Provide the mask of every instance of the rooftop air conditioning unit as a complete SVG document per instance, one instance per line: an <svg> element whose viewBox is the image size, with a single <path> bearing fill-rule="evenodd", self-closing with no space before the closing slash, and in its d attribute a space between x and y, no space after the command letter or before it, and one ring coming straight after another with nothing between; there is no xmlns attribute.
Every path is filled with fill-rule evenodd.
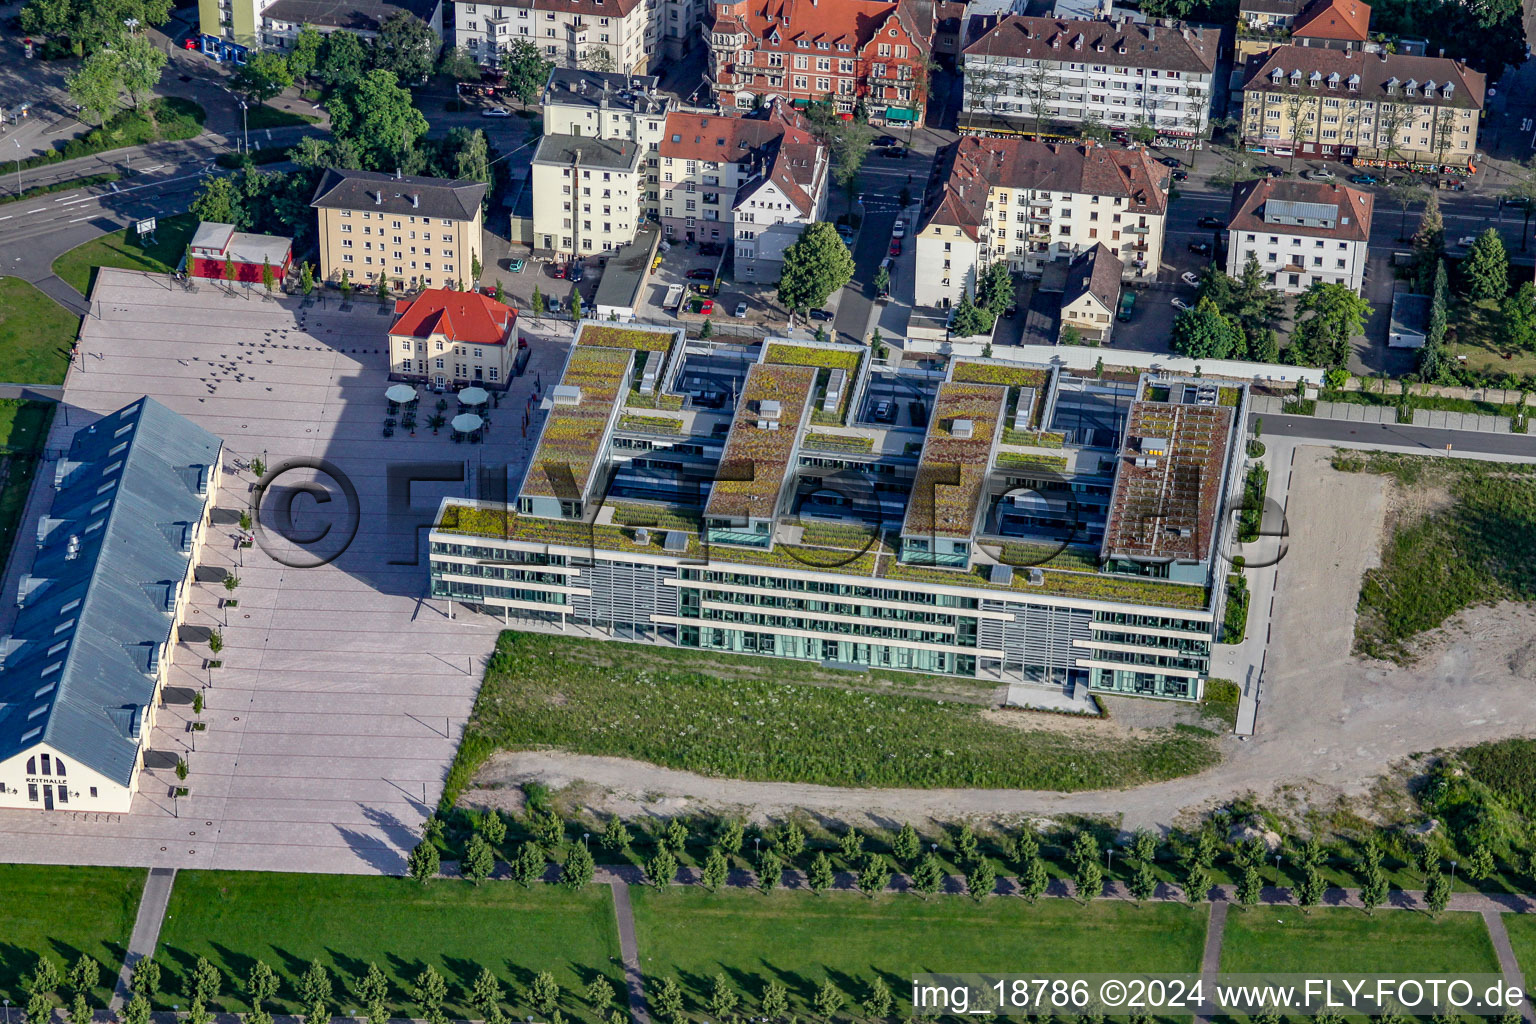
<svg viewBox="0 0 1536 1024"><path fill-rule="evenodd" d="M650 532L649 528L642 526L636 528L634 538L636 543L644 546L650 544Z"/></svg>
<svg viewBox="0 0 1536 1024"><path fill-rule="evenodd" d="M952 436L962 439L968 439L973 437L974 429L974 424L972 420L968 419L957 419L952 421L951 426L951 432Z"/></svg>
<svg viewBox="0 0 1536 1024"><path fill-rule="evenodd" d="M575 406L580 403L582 395L580 387L572 385L555 385L551 392L551 397L555 405Z"/></svg>
<svg viewBox="0 0 1536 1024"><path fill-rule="evenodd" d="M1044 575L1042 570L1038 568L1031 568L1029 571L1029 583L1033 586L1043 586L1045 581Z"/></svg>

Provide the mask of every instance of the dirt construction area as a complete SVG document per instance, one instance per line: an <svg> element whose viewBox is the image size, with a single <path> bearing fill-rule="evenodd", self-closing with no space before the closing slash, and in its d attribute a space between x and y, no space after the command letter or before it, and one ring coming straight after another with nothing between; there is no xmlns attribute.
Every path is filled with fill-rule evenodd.
<svg viewBox="0 0 1536 1024"><path fill-rule="evenodd" d="M1074 793L984 790L868 790L717 779L618 759L543 752L501 753L484 767L464 802L508 805L517 800L516 783L535 780L555 790L567 789L571 804L631 816L724 811L761 819L800 809L854 823L971 817L1005 819L1078 813L1118 817L1126 828L1169 826L1182 816L1249 793L1265 799L1284 793L1274 806L1331 805L1340 797L1362 797L1408 756L1441 747L1459 746L1531 731L1528 709L1536 683L1536 611L1518 604L1472 609L1426 639L1418 664L1406 668L1351 656L1356 600L1362 571L1377 561L1384 518L1414 503L1392 493L1389 477L1333 471L1328 447L1297 447L1289 497L1290 549L1279 569L1275 615L1257 734L1248 740L1226 739L1224 763L1204 774L1129 790ZM1094 727L1123 731L1135 717L1132 699L1111 702L1112 720Z"/></svg>

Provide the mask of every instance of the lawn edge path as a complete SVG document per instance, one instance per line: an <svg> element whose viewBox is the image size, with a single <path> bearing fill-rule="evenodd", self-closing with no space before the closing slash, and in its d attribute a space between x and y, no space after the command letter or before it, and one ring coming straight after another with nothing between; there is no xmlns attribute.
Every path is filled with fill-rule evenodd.
<svg viewBox="0 0 1536 1024"><path fill-rule="evenodd" d="M177 868L156 867L149 869L137 910L134 925L108 1009L115 1015L122 1009L129 995L133 970L140 961L154 956L160 931L167 911Z"/></svg>

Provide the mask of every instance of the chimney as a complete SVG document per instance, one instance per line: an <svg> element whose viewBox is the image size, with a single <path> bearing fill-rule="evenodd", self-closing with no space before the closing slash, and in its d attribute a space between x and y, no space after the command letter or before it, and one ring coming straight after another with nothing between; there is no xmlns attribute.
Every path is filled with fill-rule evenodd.
<svg viewBox="0 0 1536 1024"><path fill-rule="evenodd" d="M382 205L383 195L382 189L374 192L375 205L377 206Z"/></svg>
<svg viewBox="0 0 1536 1024"><path fill-rule="evenodd" d="M410 196L413 208L419 208L419 193L413 192Z"/></svg>
<svg viewBox="0 0 1536 1024"><path fill-rule="evenodd" d="M395 176L396 180L400 180L403 176L401 168L397 165Z"/></svg>
<svg viewBox="0 0 1536 1024"><path fill-rule="evenodd" d="M1438 52L1440 58L1445 58L1445 51L1444 47L1440 47Z"/></svg>

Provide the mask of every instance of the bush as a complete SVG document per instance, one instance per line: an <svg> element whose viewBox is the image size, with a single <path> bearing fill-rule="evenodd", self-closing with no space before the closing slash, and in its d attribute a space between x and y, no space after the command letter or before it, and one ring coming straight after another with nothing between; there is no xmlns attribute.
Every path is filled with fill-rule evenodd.
<svg viewBox="0 0 1536 1024"><path fill-rule="evenodd" d="M1462 751L1461 755L1474 779L1487 787L1512 810L1528 818L1536 818L1536 739L1515 738L1473 746Z"/></svg>
<svg viewBox="0 0 1536 1024"><path fill-rule="evenodd" d="M142 109L122 111L107 120L105 124L65 143L61 147L22 161L21 168L32 168L91 155L102 152L160 141L180 141L200 136L206 113L200 105L179 97L167 97L153 100Z"/></svg>
<svg viewBox="0 0 1536 1024"><path fill-rule="evenodd" d="M11 203L43 195L103 184L119 180L121 175L115 172L109 172L58 182L53 184L28 188L18 194L12 193L0 197L0 204Z"/></svg>

